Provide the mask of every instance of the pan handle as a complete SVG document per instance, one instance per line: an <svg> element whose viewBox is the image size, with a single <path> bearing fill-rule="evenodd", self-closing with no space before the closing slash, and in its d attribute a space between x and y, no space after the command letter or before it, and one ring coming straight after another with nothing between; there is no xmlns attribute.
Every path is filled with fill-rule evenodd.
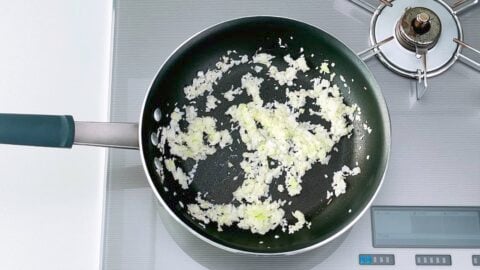
<svg viewBox="0 0 480 270"><path fill-rule="evenodd" d="M63 148L71 148L74 140L75 130L73 116L34 115L18 114L0 114L0 143L5 144L9 144L35 146L58 147Z"/></svg>
<svg viewBox="0 0 480 270"><path fill-rule="evenodd" d="M4 114L0 113L0 144L6 144L50 147L67 148L71 148L73 144L112 147L118 148L139 149L138 132L138 124L134 123L115 123L93 122L84 122L74 121L73 117L69 115L59 116L49 115L9 114Z"/></svg>

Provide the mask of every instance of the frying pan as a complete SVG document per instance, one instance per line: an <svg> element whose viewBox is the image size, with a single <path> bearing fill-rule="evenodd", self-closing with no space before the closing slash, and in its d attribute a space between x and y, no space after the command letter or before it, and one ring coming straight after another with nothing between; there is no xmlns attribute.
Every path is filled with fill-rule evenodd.
<svg viewBox="0 0 480 270"><path fill-rule="evenodd" d="M140 149L143 166L150 184L159 201L175 219L195 235L209 243L228 251L253 254L291 254L303 252L325 244L349 229L367 210L381 186L388 162L390 150L390 121L386 105L378 85L368 68L349 48L329 34L313 26L291 19L264 16L241 18L221 23L199 33L182 44L166 61L159 70L146 95L138 125L133 123L107 123L75 122L71 116L0 114L0 143L70 148L74 144L81 144ZM345 82L337 75L333 82L340 86L346 104L356 104L362 108L362 118L373 130L369 134L358 121L353 121L354 129L351 138L344 137L337 145L338 151L331 153L331 159L328 165L316 165L303 176L303 189L300 195L292 197L271 188L271 197L292 201L291 205L284 205L285 215L290 225L296 221L290 213L299 209L312 224L310 229L305 228L293 234L283 233L279 227L263 235L256 234L231 226L219 232L215 224L202 225L191 217L179 202L186 204L195 202L196 192L208 193L206 199L218 203L227 203L232 201L232 192L241 184L240 153L246 149L235 140L240 136L232 131L233 143L231 148L218 149L216 153L199 163L195 178L187 190L182 189L167 170L162 178L157 171L161 155L169 156L168 150L162 154L154 143L159 127L168 125L170 114L175 106L180 107L187 103L182 89L191 83L198 71L210 69L229 50L236 50L239 55L246 54L252 56L261 47L266 52L275 56L274 63L281 68L283 55L289 54L294 58L300 57L301 47L306 55L307 64L311 67L319 66L323 61L336 62L332 72L343 75ZM331 189L331 176L344 165L354 168L359 163L362 173L347 179L347 193L328 202L326 198L326 191ZM213 93L218 98L233 85L239 87L241 75L253 70L247 65L242 65L223 77L215 87ZM199 115L211 115L218 119L218 123L228 123L229 119L225 114L226 107L233 105L223 101L214 111L206 113L204 107L198 105ZM275 91L264 91L261 96L267 101L285 101L285 88ZM311 86L310 79L320 73L312 67L307 73L310 77L299 77L296 84ZM176 164L185 170L191 167L191 161L187 160ZM243 95L236 98L234 103L249 102L248 96ZM266 80L261 89L273 88L273 81ZM284 181L282 177L275 180L271 187ZM284 48L279 46L279 38L288 45ZM231 181L234 175L240 176L239 181ZM227 166L227 162L234 163L233 167ZM204 103L200 97L198 104ZM324 179L326 173L330 178Z"/></svg>

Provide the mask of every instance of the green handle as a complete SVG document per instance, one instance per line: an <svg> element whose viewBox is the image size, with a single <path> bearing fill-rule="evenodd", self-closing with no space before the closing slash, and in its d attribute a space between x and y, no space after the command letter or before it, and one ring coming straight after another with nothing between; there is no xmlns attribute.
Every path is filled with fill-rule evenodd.
<svg viewBox="0 0 480 270"><path fill-rule="evenodd" d="M72 116L35 115L15 114L0 114L0 144L9 144L35 146L71 148L73 144L75 132L75 124Z"/></svg>

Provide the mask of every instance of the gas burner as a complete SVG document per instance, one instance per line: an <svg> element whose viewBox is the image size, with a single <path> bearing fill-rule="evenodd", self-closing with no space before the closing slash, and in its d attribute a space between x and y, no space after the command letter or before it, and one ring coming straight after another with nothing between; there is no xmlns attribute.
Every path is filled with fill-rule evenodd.
<svg viewBox="0 0 480 270"><path fill-rule="evenodd" d="M381 40L393 35L395 40L379 48L378 56L382 63L390 69L398 74L412 78L419 79L419 69L423 74L426 70L426 77L432 77L440 74L449 68L457 60L456 56L460 50L460 46L453 42L454 38L462 40L463 36L462 29L459 21L451 8L442 1L436 0L404 0L395 1L391 7L383 5L376 10L371 21L370 36L370 43L375 44ZM428 53L428 66L424 67L423 56Z"/></svg>
<svg viewBox="0 0 480 270"><path fill-rule="evenodd" d="M351 0L352 2L373 13L370 28L370 39L371 47L358 54L365 60L375 54L385 66L397 74L418 80L417 89L417 99L421 98L428 88L427 78L436 76L444 72L459 59L480 68L479 63L460 53L463 47L480 54L480 52L463 42L463 30L457 14L477 4L478 0L459 0L451 7L442 0L411 0L393 1L381 0L379 6L375 7L365 0Z"/></svg>

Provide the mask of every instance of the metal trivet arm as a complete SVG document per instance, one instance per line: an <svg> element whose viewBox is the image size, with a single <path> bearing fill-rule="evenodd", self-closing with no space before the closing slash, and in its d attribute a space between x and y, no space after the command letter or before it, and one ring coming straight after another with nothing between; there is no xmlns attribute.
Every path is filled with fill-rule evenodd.
<svg viewBox="0 0 480 270"><path fill-rule="evenodd" d="M367 11L373 14L377 8L377 7L373 5L366 0L349 0L353 3ZM392 5L391 0L377 0L383 5L391 7ZM475 0L477 1L479 0Z"/></svg>
<svg viewBox="0 0 480 270"><path fill-rule="evenodd" d="M426 51L419 54L419 55L422 60L422 69L418 69L417 71L418 75L418 79L415 87L416 99L419 100L423 97L426 92L428 88L427 77L427 57L428 51Z"/></svg>
<svg viewBox="0 0 480 270"><path fill-rule="evenodd" d="M453 11L456 15L458 15L464 11L478 4L478 0L457 0L457 1L453 3L451 7L452 7Z"/></svg>
<svg viewBox="0 0 480 270"><path fill-rule="evenodd" d="M393 35L381 41L362 51L357 53L357 56L361 58L364 61L368 60L379 52L377 49L381 46L385 44L394 39Z"/></svg>
<svg viewBox="0 0 480 270"><path fill-rule="evenodd" d="M480 63L472 59L461 53L459 53L458 56L461 61L465 62L474 66L478 69L480 69ZM480 51L474 48L465 42L458 39L453 39L454 42L458 44L464 48L466 48L472 51L478 55L480 56Z"/></svg>

